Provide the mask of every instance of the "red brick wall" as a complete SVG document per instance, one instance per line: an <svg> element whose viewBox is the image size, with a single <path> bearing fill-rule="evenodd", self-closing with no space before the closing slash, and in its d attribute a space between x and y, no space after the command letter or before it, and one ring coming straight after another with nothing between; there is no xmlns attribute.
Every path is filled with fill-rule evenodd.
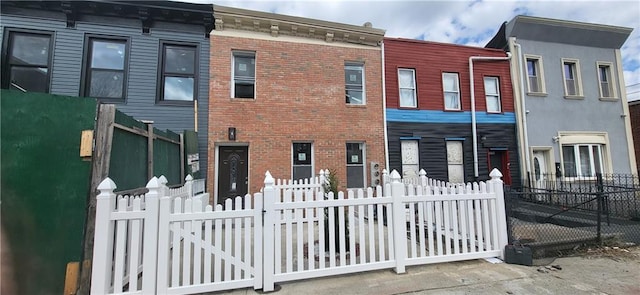
<svg viewBox="0 0 640 295"><path fill-rule="evenodd" d="M415 68L418 106L419 109L434 110L444 110L444 104L442 78L442 72L449 72L458 73L460 84L462 111L471 111L469 68L469 56L506 57L502 50L478 48L449 44L402 39L385 38L385 68L387 95L386 99L388 108L399 108L399 96L397 72L399 68ZM499 77L500 89L502 108L503 112L514 112L513 91L511 82L509 61L474 61L474 79L476 111L486 111L485 93L483 80L485 76Z"/></svg>
<svg viewBox="0 0 640 295"><path fill-rule="evenodd" d="M629 105L630 119L631 123L632 135L634 143L635 155L636 159L637 167L640 167L640 101L635 103L630 103Z"/></svg>
<svg viewBox="0 0 640 295"><path fill-rule="evenodd" d="M342 186L346 186L346 153L345 146L347 141L361 141L366 143L367 180L368 176L368 162L373 161L384 163L384 133L382 96L381 53L379 49L352 48L324 45L278 41L211 35L209 122L209 160L208 175L209 191L214 192L216 163L214 158L216 145L224 145L229 143L227 136L228 127L235 127L237 131L236 143L244 143L249 145L249 193L257 192L263 185L265 171L269 170L274 177L288 179L292 178L291 165L291 146L293 141L312 141L314 152L314 170L329 168L336 169ZM232 50L256 51L256 99L230 99ZM345 61L363 62L365 71L366 106L350 106L345 104L344 67Z"/></svg>

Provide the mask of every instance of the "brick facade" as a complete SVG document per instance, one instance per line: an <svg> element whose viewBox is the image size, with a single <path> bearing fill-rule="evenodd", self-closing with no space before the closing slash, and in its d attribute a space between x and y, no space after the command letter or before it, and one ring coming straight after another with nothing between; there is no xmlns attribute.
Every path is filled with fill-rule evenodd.
<svg viewBox="0 0 640 295"><path fill-rule="evenodd" d="M365 165L365 176L369 178L368 162L375 161L384 164L385 158L384 126L383 117L381 49L373 46L320 44L316 42L292 42L272 39L211 35L211 39L210 74L209 157L212 161L208 168L208 191L215 192L217 163L215 157L217 147L228 145L245 145L249 147L248 173L249 193L258 192L263 185L265 171L270 171L274 178L290 179L292 175L292 143L298 141L313 142L314 173L326 168L336 169L342 188L346 185L346 142L364 142L366 146ZM256 63L256 99L243 99L231 98L232 79L231 74L232 50L254 51ZM345 80L344 67L346 61L364 63L366 102L364 106L345 105ZM236 141L229 141L227 132L229 127L235 127L237 134Z"/></svg>

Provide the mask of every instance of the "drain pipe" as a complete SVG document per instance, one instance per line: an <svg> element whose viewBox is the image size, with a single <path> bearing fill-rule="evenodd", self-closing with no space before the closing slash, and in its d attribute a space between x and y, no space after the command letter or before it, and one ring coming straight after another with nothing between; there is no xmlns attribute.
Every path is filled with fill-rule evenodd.
<svg viewBox="0 0 640 295"><path fill-rule="evenodd" d="M509 41L517 48L518 68L518 73L520 88L519 86L520 97L522 109L521 108L523 131L523 138L525 151L524 155L526 164L526 169L527 177L529 177L531 170L531 165L529 147L528 137L527 116L527 112L525 98L525 93L524 89L525 85L523 67L523 55L521 45L515 42L516 38L512 36Z"/></svg>
<svg viewBox="0 0 640 295"><path fill-rule="evenodd" d="M475 91L474 82L473 61L498 61L509 60L511 57L511 53L507 52L507 57L491 57L473 56L469 57L469 69L470 83L471 105L472 127L473 152L474 166L474 177L477 179L479 177L478 160L477 135L476 119L475 108Z"/></svg>
<svg viewBox="0 0 640 295"><path fill-rule="evenodd" d="M384 136L385 156L385 168L389 171L389 167L388 136L387 126L386 109L387 111L386 104L386 88L385 61L384 40L381 43L382 79L382 87L383 121L383 132Z"/></svg>

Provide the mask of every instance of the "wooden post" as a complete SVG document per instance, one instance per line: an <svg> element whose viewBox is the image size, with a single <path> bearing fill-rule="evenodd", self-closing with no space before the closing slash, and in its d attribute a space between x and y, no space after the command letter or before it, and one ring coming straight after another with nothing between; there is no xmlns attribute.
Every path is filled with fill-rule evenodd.
<svg viewBox="0 0 640 295"><path fill-rule="evenodd" d="M392 218L394 235L394 239L393 243L395 243L394 247L396 263L395 272L398 273L406 273L405 267L406 265L407 252L406 243L408 243L407 239L406 224L406 218L405 216L406 212L404 203L402 202L402 198L405 194L404 185L401 181L400 174L394 169L389 176L391 183L391 192L393 211L393 216Z"/></svg>
<svg viewBox="0 0 640 295"><path fill-rule="evenodd" d="M184 140L184 135L183 133L179 135L180 137L179 149L180 163L180 178L183 179L184 179L185 175L185 156L184 147L185 149Z"/></svg>
<svg viewBox="0 0 640 295"><path fill-rule="evenodd" d="M507 222L506 213L504 192L503 181L501 180L502 174L498 169L494 168L490 174L491 180L488 181L490 185L491 192L496 195L496 213L498 232L498 238L496 248L501 250L500 253L500 258L504 261L504 249L508 242Z"/></svg>
<svg viewBox="0 0 640 295"><path fill-rule="evenodd" d="M98 108L97 119L94 133L95 137L95 146L92 156L92 167L90 184L87 205L86 219L83 244L82 262L80 266L80 280L77 294L82 295L89 294L91 283L91 277L92 265L91 260L93 256L96 214L96 198L98 194L97 188L101 182L108 176L111 152L113 133L113 126L115 118L115 106L111 104L100 104Z"/></svg>
<svg viewBox="0 0 640 295"><path fill-rule="evenodd" d="M147 155L148 159L147 175L147 179L151 179L154 175L153 176L154 170L154 151L153 147L154 143L154 129L152 121L151 123L147 123L147 129L148 133L147 134L148 144Z"/></svg>
<svg viewBox="0 0 640 295"><path fill-rule="evenodd" d="M100 194L96 197L97 201L96 208L96 217L95 232L97 233L93 251L93 266L91 292L93 294L108 294L111 286L111 282L113 255L114 222L110 218L111 213L115 208L116 200L116 196L113 192L116 188L115 183L110 178L106 178L98 187Z"/></svg>

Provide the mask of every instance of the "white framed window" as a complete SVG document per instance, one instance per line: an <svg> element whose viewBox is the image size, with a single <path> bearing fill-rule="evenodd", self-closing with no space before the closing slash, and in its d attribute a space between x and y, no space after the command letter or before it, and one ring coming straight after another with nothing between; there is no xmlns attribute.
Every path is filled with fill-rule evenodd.
<svg viewBox="0 0 640 295"><path fill-rule="evenodd" d="M444 102L445 110L461 110L460 95L459 80L458 73L443 73L442 76L444 96Z"/></svg>
<svg viewBox="0 0 640 295"><path fill-rule="evenodd" d="M569 178L576 177L595 177L597 173L603 173L603 153L604 146L600 144L572 144L570 145L562 145L562 152L564 176Z"/></svg>
<svg viewBox="0 0 640 295"><path fill-rule="evenodd" d="M293 142L292 145L292 179L296 180L303 179L311 178L313 175L313 144L310 142Z"/></svg>
<svg viewBox="0 0 640 295"><path fill-rule="evenodd" d="M612 69L613 69L613 64L609 62L596 62L597 68L600 94L600 98L617 98L617 93L615 85L615 80Z"/></svg>
<svg viewBox="0 0 640 295"><path fill-rule="evenodd" d="M346 158L347 180L347 188L364 188L366 183L364 166L365 160L364 158L366 154L365 143L361 142L346 142Z"/></svg>
<svg viewBox="0 0 640 295"><path fill-rule="evenodd" d="M417 99L416 86L415 69L406 69L402 68L398 70L399 97L399 107L416 108L417 106Z"/></svg>
<svg viewBox="0 0 640 295"><path fill-rule="evenodd" d="M400 140L401 147L402 169L402 177L417 177L419 170L419 147L418 140Z"/></svg>
<svg viewBox="0 0 640 295"><path fill-rule="evenodd" d="M494 113L501 113L501 100L499 86L499 79L496 77L484 77L484 87L485 91L486 103L487 112Z"/></svg>
<svg viewBox="0 0 640 295"><path fill-rule="evenodd" d="M365 80L364 73L364 65L356 63L345 63L345 92L346 104L355 105L364 105L366 102L366 98L364 84Z"/></svg>
<svg viewBox="0 0 640 295"><path fill-rule="evenodd" d="M538 94L546 92L544 80L544 74L543 61L541 56L531 55L525 55L526 66L527 72L527 84L529 93L538 93Z"/></svg>
<svg viewBox="0 0 640 295"><path fill-rule="evenodd" d="M464 183L464 176L463 153L463 148L462 141L456 140L447 140L446 143L446 153L448 169L448 178L449 182L456 183Z"/></svg>
<svg viewBox="0 0 640 295"><path fill-rule="evenodd" d="M255 99L255 81L256 83L255 75L256 65L255 52L235 51L233 53L232 68L232 83L233 85L231 94L232 98L240 98Z"/></svg>
<svg viewBox="0 0 640 295"><path fill-rule="evenodd" d="M580 70L579 61L575 59L568 59L562 58L563 73L565 96L568 97L578 97L582 96L582 88Z"/></svg>

